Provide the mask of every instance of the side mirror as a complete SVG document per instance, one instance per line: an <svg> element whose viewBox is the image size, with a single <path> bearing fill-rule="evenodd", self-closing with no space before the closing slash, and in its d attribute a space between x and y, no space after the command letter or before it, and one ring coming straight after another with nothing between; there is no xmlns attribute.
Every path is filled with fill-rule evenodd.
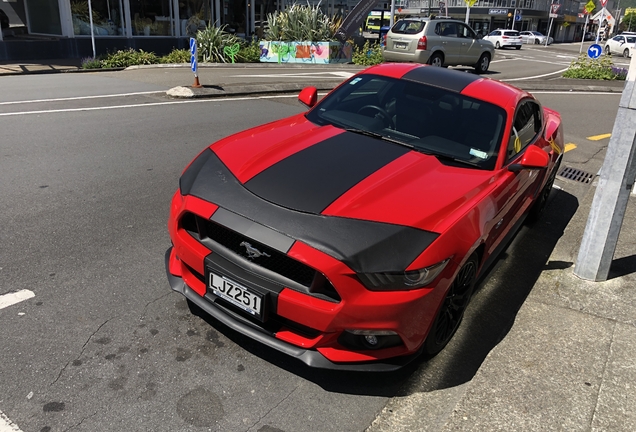
<svg viewBox="0 0 636 432"><path fill-rule="evenodd" d="M310 108L311 108L316 104L317 100L317 88L312 86L303 89L298 96L298 100L303 104Z"/></svg>
<svg viewBox="0 0 636 432"><path fill-rule="evenodd" d="M526 149L524 154L519 164L514 164L509 166L508 170L512 172L517 172L526 169L547 169L549 162L549 157L547 153L541 149L536 146L532 145Z"/></svg>

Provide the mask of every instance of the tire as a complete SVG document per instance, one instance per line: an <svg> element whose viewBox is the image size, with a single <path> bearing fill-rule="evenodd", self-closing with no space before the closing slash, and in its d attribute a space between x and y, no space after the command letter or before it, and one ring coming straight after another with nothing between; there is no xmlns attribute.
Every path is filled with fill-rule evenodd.
<svg viewBox="0 0 636 432"><path fill-rule="evenodd" d="M478 262L477 255L473 253L464 264L458 272L447 293L437 314L426 339L423 346L423 352L429 356L433 356L442 350L452 338L460 324L465 310L468 305L473 292L477 277Z"/></svg>
<svg viewBox="0 0 636 432"><path fill-rule="evenodd" d="M501 46L498 40L495 44L495 49L501 49Z"/></svg>
<svg viewBox="0 0 636 432"><path fill-rule="evenodd" d="M474 67L477 74L483 74L487 72L490 64L490 55L487 53L482 53L478 61L475 65Z"/></svg>
<svg viewBox="0 0 636 432"><path fill-rule="evenodd" d="M535 38L534 43L535 45L539 45L540 43L540 41L539 40Z"/></svg>
<svg viewBox="0 0 636 432"><path fill-rule="evenodd" d="M623 57L628 58L630 58L629 51L629 49L625 49L623 52Z"/></svg>
<svg viewBox="0 0 636 432"><path fill-rule="evenodd" d="M548 181L539 194L535 202L532 206L528 214L526 221L531 225L537 222L540 218L545 208L555 180L558 170L560 166L560 160L555 166L552 172Z"/></svg>
<svg viewBox="0 0 636 432"><path fill-rule="evenodd" d="M611 55L611 51L609 46L606 45L605 48L605 54L607 55Z"/></svg>
<svg viewBox="0 0 636 432"><path fill-rule="evenodd" d="M437 67L442 67L444 66L443 61L444 63L444 59L442 54L438 52L432 54L429 59L428 62L429 65Z"/></svg>
<svg viewBox="0 0 636 432"><path fill-rule="evenodd" d="M520 50L521 48L521 46L519 45L517 46L515 46L516 51L517 50Z"/></svg>

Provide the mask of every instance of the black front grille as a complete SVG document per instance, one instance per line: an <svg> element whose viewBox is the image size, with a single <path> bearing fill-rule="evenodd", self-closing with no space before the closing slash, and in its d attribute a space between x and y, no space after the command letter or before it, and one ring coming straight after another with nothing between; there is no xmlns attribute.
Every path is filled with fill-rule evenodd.
<svg viewBox="0 0 636 432"><path fill-rule="evenodd" d="M215 222L202 218L191 213L185 213L180 222L182 227L200 241L208 238L221 245L229 250L259 266L269 270L301 285L306 288L308 294L331 300L340 301L340 297L329 281L319 272L308 266L278 251ZM246 243L263 254L258 257L249 257Z"/></svg>

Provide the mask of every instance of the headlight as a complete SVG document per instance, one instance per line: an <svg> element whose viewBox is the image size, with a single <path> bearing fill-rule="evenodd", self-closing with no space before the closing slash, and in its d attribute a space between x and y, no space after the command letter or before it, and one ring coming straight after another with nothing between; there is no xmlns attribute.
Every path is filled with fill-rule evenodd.
<svg viewBox="0 0 636 432"><path fill-rule="evenodd" d="M423 287L431 283L440 273L445 267L450 259L446 259L436 264L422 269L412 271L389 273L360 273L358 276L362 283L370 290L376 291L395 290L409 290Z"/></svg>

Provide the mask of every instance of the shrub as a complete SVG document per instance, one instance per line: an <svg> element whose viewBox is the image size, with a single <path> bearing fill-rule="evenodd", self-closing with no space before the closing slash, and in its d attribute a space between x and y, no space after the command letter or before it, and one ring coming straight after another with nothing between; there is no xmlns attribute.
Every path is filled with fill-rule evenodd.
<svg viewBox="0 0 636 432"><path fill-rule="evenodd" d="M226 26L216 27L212 25L208 25L204 30L197 31L196 37L198 49L198 56L201 61L206 62L221 62L225 63L229 60L224 53L224 47L233 45L241 42L241 39L234 35L225 31Z"/></svg>
<svg viewBox="0 0 636 432"><path fill-rule="evenodd" d="M106 58L102 60L102 67L107 68L111 68L126 67L134 65L140 65L155 64L159 62L159 59L157 55L151 52L146 52L142 50L136 51L131 48L127 50L120 50L114 53L107 54Z"/></svg>
<svg viewBox="0 0 636 432"><path fill-rule="evenodd" d="M294 4L283 11L278 11L268 14L267 19L268 25L264 36L266 40L290 42L299 41L309 41L313 42L333 40L337 23L339 23L340 18L333 20L323 13L319 6L303 5Z"/></svg>
<svg viewBox="0 0 636 432"><path fill-rule="evenodd" d="M627 73L625 69L615 67L610 57L608 56L604 56L599 59L590 59L586 54L581 54L577 60L572 61L568 69L562 76L566 78L591 79L612 80L625 80Z"/></svg>
<svg viewBox="0 0 636 432"><path fill-rule="evenodd" d="M362 47L355 46L354 50L352 54L352 62L357 65L370 66L378 64L384 61L379 43L377 42L370 44L368 39Z"/></svg>
<svg viewBox="0 0 636 432"><path fill-rule="evenodd" d="M246 44L242 45L237 57L237 62L250 63L258 63L260 60L260 48L258 40L255 37L251 42Z"/></svg>
<svg viewBox="0 0 636 432"><path fill-rule="evenodd" d="M102 67L102 63L98 56L97 58L90 57L86 58L81 59L81 68L84 69L97 69Z"/></svg>
<svg viewBox="0 0 636 432"><path fill-rule="evenodd" d="M170 53L160 58L160 63L165 63L169 64L178 63L190 63L191 59L191 55L189 50L185 49L173 49Z"/></svg>

